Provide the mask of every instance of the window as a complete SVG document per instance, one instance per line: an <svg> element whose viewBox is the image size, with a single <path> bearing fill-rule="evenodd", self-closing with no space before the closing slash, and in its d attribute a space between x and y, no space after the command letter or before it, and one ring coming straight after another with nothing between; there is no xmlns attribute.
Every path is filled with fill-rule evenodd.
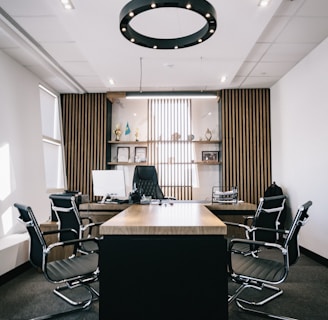
<svg viewBox="0 0 328 320"><path fill-rule="evenodd" d="M53 190L64 189L66 184L64 170L63 151L63 147L61 127L61 116L59 108L58 99L57 95L56 95L44 87L40 85L40 99L42 127L42 135L44 158L45 168L46 186L48 191Z"/></svg>
<svg viewBox="0 0 328 320"><path fill-rule="evenodd" d="M165 194L176 197L181 200L188 200L192 199L192 143L188 138L191 134L191 99L154 99L149 101L148 109L149 121L149 137L152 143L150 144L149 161L157 167L160 179L159 183Z"/></svg>

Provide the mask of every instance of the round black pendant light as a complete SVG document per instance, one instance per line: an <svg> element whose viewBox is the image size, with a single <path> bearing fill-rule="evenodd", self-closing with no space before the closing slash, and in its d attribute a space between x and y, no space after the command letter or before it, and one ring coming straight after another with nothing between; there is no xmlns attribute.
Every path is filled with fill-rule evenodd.
<svg viewBox="0 0 328 320"><path fill-rule="evenodd" d="M203 42L213 35L217 27L216 18L216 13L214 7L208 2L204 0L188 0L174 1L168 0L164 1L156 0L132 0L123 7L120 14L120 30L124 37L133 43L141 46L156 49L178 49L196 45ZM178 8L190 10L202 16L206 22L204 26L196 32L186 36L177 38L168 38L166 39L149 37L143 34L139 33L131 27L131 22L137 15L150 10L156 9L157 8Z"/></svg>

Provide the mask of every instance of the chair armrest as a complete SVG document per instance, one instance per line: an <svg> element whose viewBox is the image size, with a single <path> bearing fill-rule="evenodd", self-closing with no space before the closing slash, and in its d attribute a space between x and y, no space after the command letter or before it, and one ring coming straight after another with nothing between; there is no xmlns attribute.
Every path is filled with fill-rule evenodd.
<svg viewBox="0 0 328 320"><path fill-rule="evenodd" d="M221 221L224 223L229 226L232 226L242 228L247 230L248 231L252 229L247 225L239 223L226 221Z"/></svg>
<svg viewBox="0 0 328 320"><path fill-rule="evenodd" d="M231 240L228 247L228 258L227 256L228 270L229 274L235 274L234 269L232 263L232 255L237 254L235 255L243 256L248 259L249 259L250 255L244 255L244 252L242 252L238 250L234 250L233 247L236 244L246 244L250 246L264 247L266 248L279 250L277 251L280 252L284 262L285 267L286 265L288 269L288 250L281 245L276 243L272 243L261 241L252 240L235 238L236 239L231 239ZM258 256L252 256L253 259L258 259Z"/></svg>
<svg viewBox="0 0 328 320"><path fill-rule="evenodd" d="M253 215L249 215L251 216L243 216L244 220L244 224L247 225L248 225L248 223L250 220L254 220L255 216Z"/></svg>
<svg viewBox="0 0 328 320"><path fill-rule="evenodd" d="M85 242L91 241L95 242L99 242L100 241L99 238L93 237L91 238L75 239L66 241L62 241L54 243L53 243L48 246L47 247L45 251L48 254L53 249L57 247L63 247L78 244Z"/></svg>
<svg viewBox="0 0 328 320"><path fill-rule="evenodd" d="M78 234L76 230L74 229L64 228L66 229L51 230L42 232L43 235L47 235L59 233L65 233L72 232L76 237L77 240L78 238Z"/></svg>
<svg viewBox="0 0 328 320"><path fill-rule="evenodd" d="M236 238L232 239L231 239L229 243L228 250L229 252L233 252L232 251L234 244L239 243L251 245L260 246L270 248L274 248L278 249L284 253L286 250L283 246L277 243L273 243L261 241L251 240L247 239Z"/></svg>
<svg viewBox="0 0 328 320"><path fill-rule="evenodd" d="M89 235L90 234L91 234L93 226L94 227L96 227L101 225L102 224L104 223L102 222L94 222L81 226L81 230L84 231L88 229L89 227L90 229Z"/></svg>

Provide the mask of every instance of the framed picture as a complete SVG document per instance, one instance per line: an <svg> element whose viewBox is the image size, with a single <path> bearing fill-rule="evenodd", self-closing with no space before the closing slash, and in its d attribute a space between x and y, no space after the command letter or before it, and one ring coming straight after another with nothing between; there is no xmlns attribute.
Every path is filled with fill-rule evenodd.
<svg viewBox="0 0 328 320"><path fill-rule="evenodd" d="M120 162L128 162L130 157L130 148L128 147L117 147L117 161Z"/></svg>
<svg viewBox="0 0 328 320"><path fill-rule="evenodd" d="M219 151L202 151L202 161L219 161Z"/></svg>
<svg viewBox="0 0 328 320"><path fill-rule="evenodd" d="M146 162L147 160L147 147L135 147L135 162Z"/></svg>

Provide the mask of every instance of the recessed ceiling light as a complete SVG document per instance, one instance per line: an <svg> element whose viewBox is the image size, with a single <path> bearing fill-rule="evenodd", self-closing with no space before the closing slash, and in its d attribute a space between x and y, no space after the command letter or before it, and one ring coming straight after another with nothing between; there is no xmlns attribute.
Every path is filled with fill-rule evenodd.
<svg viewBox="0 0 328 320"><path fill-rule="evenodd" d="M110 77L109 82L111 85L115 85L115 83L113 79L111 78Z"/></svg>
<svg viewBox="0 0 328 320"><path fill-rule="evenodd" d="M227 79L225 75L224 74L221 78L220 82L221 80L221 84L222 83L226 82Z"/></svg>
<svg viewBox="0 0 328 320"><path fill-rule="evenodd" d="M63 5L66 10L70 10L74 9L74 6L71 0L61 0L62 5Z"/></svg>
<svg viewBox="0 0 328 320"><path fill-rule="evenodd" d="M269 2L271 1L269 0L260 0L258 5L261 7L265 7L268 6Z"/></svg>

